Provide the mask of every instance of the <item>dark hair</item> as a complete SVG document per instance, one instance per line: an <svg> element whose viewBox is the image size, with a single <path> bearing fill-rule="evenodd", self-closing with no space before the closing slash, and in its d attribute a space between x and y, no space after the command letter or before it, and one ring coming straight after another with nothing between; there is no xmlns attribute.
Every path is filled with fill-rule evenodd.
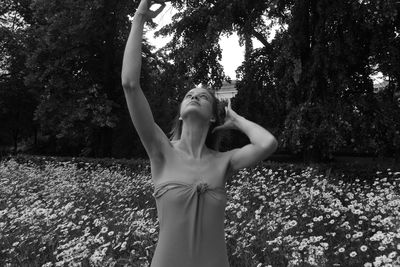
<svg viewBox="0 0 400 267"><path fill-rule="evenodd" d="M217 131L213 133L211 132L215 127L223 124L225 119L225 112L224 108L226 105L226 101L220 101L216 96L214 92L208 88L202 87L195 87L197 88L201 88L205 89L209 92L212 97L213 101L212 106L213 114L215 117L215 122L211 122L206 138L205 143L207 147L218 151L220 146L223 135L221 131ZM179 120L180 114L180 109L182 102L181 102L178 108L178 113L173 122L172 128L169 134L171 134L170 140L178 140L181 138L182 128L182 120Z"/></svg>

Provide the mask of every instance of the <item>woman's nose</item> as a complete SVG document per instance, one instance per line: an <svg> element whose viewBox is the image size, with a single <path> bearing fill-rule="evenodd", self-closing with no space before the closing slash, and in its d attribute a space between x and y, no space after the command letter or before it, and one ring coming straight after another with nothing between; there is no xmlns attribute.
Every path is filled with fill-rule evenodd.
<svg viewBox="0 0 400 267"><path fill-rule="evenodd" d="M191 99L196 98L198 101L198 96L196 95L192 95Z"/></svg>

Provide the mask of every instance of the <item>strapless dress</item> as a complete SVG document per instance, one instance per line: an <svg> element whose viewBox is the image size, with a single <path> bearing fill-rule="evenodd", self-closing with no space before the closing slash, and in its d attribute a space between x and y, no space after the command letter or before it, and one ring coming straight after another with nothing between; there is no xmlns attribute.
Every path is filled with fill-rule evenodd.
<svg viewBox="0 0 400 267"><path fill-rule="evenodd" d="M224 229L225 209L227 201L227 194L225 188L219 187L210 187L208 183L202 180L199 180L193 183L188 183L180 181L169 181L155 185L153 196L156 201L157 211L160 228L158 242L151 263L151 267L229 267Z"/></svg>

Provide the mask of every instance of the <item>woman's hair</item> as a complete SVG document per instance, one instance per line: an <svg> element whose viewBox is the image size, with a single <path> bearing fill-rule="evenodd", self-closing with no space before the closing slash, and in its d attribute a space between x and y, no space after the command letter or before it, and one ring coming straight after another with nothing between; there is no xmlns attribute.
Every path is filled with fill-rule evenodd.
<svg viewBox="0 0 400 267"><path fill-rule="evenodd" d="M213 133L212 134L212 130L216 127L224 123L225 117L225 113L224 106L227 104L223 101L220 101L216 96L214 92L208 88L200 87L206 89L212 97L212 111L215 118L215 122L211 122L206 138L205 143L207 147L218 151L220 146L221 141L223 136L220 130ZM171 135L170 140L179 140L181 137L183 120L179 120L180 114L180 109L182 101L178 108L178 113L173 122L172 129L169 134Z"/></svg>

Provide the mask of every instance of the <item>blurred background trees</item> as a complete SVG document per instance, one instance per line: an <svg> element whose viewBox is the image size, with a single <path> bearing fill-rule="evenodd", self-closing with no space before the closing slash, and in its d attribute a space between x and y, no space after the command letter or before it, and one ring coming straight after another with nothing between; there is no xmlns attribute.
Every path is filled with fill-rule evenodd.
<svg viewBox="0 0 400 267"><path fill-rule="evenodd" d="M399 87L400 71L399 2L394 0L365 1L287 0L248 1L240 0L188 1L173 0L172 4L177 10L170 24L159 30L158 35L172 35L171 41L162 49L155 51L148 42L144 42L143 57L142 86L152 108L156 121L165 132L169 131L183 93L195 84L204 83L218 89L227 78L219 61L221 57L220 37L236 33L245 49L245 60L237 71L237 94L231 103L237 112L269 129L280 141L279 151L292 153L306 160L329 160L337 153L400 157L400 91ZM130 120L120 82L120 74L123 51L130 27L128 16L133 14L139 2L98 0L90 1L0 0L1 45L0 76L0 146L11 146L15 150L26 142L32 153L100 157L145 157L144 150ZM229 142L228 147L240 146L249 141L243 134L235 132ZM382 86L374 85L373 76L379 73L386 79ZM259 48L253 48L254 37L263 45ZM275 38L270 38L276 28Z"/></svg>

